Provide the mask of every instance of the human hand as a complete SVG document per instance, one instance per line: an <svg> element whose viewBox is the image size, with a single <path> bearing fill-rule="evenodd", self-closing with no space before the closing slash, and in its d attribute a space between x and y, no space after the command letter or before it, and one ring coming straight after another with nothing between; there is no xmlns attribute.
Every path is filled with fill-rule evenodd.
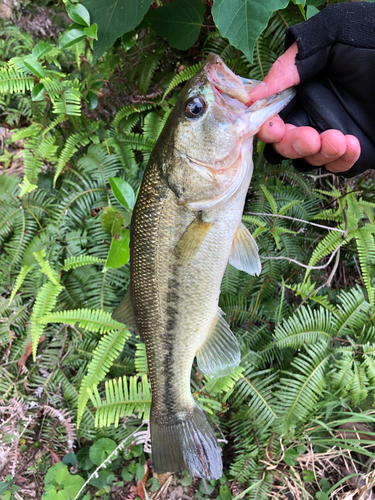
<svg viewBox="0 0 375 500"><path fill-rule="evenodd" d="M256 137L263 142L272 143L275 151L285 157L293 159L300 158L314 166L324 165L327 170L335 173L344 172L350 169L359 158L361 151L359 139L352 135L344 135L341 131L332 129L324 131L320 135L314 128L306 126L297 127L291 124L286 124L278 115L265 122ZM300 84L300 77L295 62L295 57L298 51L296 41L281 57L277 59L262 83L249 92L249 105L259 99L276 93L289 87Z"/></svg>

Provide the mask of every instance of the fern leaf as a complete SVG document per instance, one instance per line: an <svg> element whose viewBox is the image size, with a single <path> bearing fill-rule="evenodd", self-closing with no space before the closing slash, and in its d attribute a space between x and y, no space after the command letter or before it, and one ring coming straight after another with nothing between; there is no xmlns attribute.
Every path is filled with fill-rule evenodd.
<svg viewBox="0 0 375 500"><path fill-rule="evenodd" d="M136 106L127 106L118 111L115 116L113 120L113 126L117 128L120 127L125 134L129 133L138 120L141 112L146 111L152 109L152 104L140 104ZM127 125L134 122L128 121L131 116L136 115L136 122L130 126Z"/></svg>
<svg viewBox="0 0 375 500"><path fill-rule="evenodd" d="M55 323L62 323L74 325L78 322L79 327L84 328L92 332L106 333L114 329L124 330L124 325L112 319L111 314L99 309L95 310L87 309L78 309L76 310L71 310L58 312L46 315L37 320L40 324Z"/></svg>
<svg viewBox="0 0 375 500"><path fill-rule="evenodd" d="M374 229L372 225L367 225L355 231L355 237L357 245L360 264L362 274L368 294L370 304L374 307L375 303L375 289L372 285L373 270L375 263L375 245L373 233ZM371 226L368 230L367 226Z"/></svg>
<svg viewBox="0 0 375 500"><path fill-rule="evenodd" d="M369 383L364 367L355 359L353 365L354 370L352 382L350 391L350 395L352 400L355 405L359 405L368 395L368 389Z"/></svg>
<svg viewBox="0 0 375 500"><path fill-rule="evenodd" d="M32 326L31 327L31 336L33 348L33 357L35 362L37 348L39 340L44 330L45 326L39 323L39 318L46 314L48 315L56 305L58 296L63 289L61 285L49 281L44 285L43 285L36 298L31 317Z"/></svg>
<svg viewBox="0 0 375 500"><path fill-rule="evenodd" d="M58 277L59 279L59 277L57 273L52 269L50 264L48 260L44 260L45 255L45 250L42 250L34 253L34 256L41 268L41 270L55 285L59 285Z"/></svg>
<svg viewBox="0 0 375 500"><path fill-rule="evenodd" d="M181 83L185 82L191 78L203 67L203 63L199 63L194 65L187 68L186 68L173 78L163 95L162 101L164 101L165 97L168 95L171 90Z"/></svg>
<svg viewBox="0 0 375 500"><path fill-rule="evenodd" d="M56 167L56 171L54 177L54 187L55 187L57 179L65 166L67 162L74 154L80 146L86 146L90 141L90 133L79 133L74 134L70 136L65 145L61 153Z"/></svg>
<svg viewBox="0 0 375 500"><path fill-rule="evenodd" d="M276 201L265 185L261 184L263 185L260 186L263 192L270 204L273 214L278 214L278 209Z"/></svg>
<svg viewBox="0 0 375 500"><path fill-rule="evenodd" d="M247 413L247 418L256 418L256 419L260 425L267 426L271 424L277 417L275 410L271 405L270 396L272 386L276 378L276 374L270 374L269 370L265 370L254 374L255 368L251 366L246 371L243 376L237 383L235 388L234 405L238 406L246 401Z"/></svg>
<svg viewBox="0 0 375 500"><path fill-rule="evenodd" d="M344 397L348 393L351 388L353 380L353 366L354 360L351 347L346 349L341 349L340 356L336 361L333 369L330 375L331 381L333 388L339 391L340 396Z"/></svg>
<svg viewBox="0 0 375 500"><path fill-rule="evenodd" d="M147 374L148 372L148 366L146 352L146 347L144 343L139 343L137 344L136 345L135 360L135 364L136 372L140 375Z"/></svg>
<svg viewBox="0 0 375 500"><path fill-rule="evenodd" d="M29 90L34 86L34 75L30 76L30 72L22 71L15 68L2 68L0 71L0 93L7 94L20 93L24 93Z"/></svg>
<svg viewBox="0 0 375 500"><path fill-rule="evenodd" d="M75 257L71 257L67 259L64 261L64 265L61 270L66 272L79 267L87 265L99 264L103 264L107 261L106 260L94 256L86 255L82 255Z"/></svg>
<svg viewBox="0 0 375 500"><path fill-rule="evenodd" d="M22 199L24 195L29 193L38 188L39 187L35 184L32 184L30 183L28 178L26 177L24 177L23 181L19 186L21 190L18 196Z"/></svg>
<svg viewBox="0 0 375 500"><path fill-rule="evenodd" d="M99 384L105 377L112 365L114 360L119 356L123 349L126 341L129 338L130 334L127 330L123 329L119 330L114 330L101 339L97 347L93 353L93 358L88 367L87 375L83 378L79 393L77 424L78 427L82 418L83 412L89 397L89 393L88 390Z"/></svg>
<svg viewBox="0 0 375 500"><path fill-rule="evenodd" d="M325 345L318 343L317 345L306 348L308 355L300 353L298 357L291 364L296 372L288 372L288 377L280 380L280 389L276 395L279 400L278 407L279 426L285 430L288 430L296 426L298 422L304 419L311 411L315 409L317 403L321 397L326 386L326 372L331 354Z"/></svg>
<svg viewBox="0 0 375 500"><path fill-rule="evenodd" d="M344 336L352 335L362 329L364 323L367 319L367 312L369 311L370 305L365 299L360 289L353 289L347 292L342 292L339 297L341 304L338 305L336 313L334 317L333 326L334 331L337 338Z"/></svg>
<svg viewBox="0 0 375 500"><path fill-rule="evenodd" d="M22 266L20 271L18 275L12 291L11 295L9 299L10 303L12 302L16 294L22 285L28 273L32 268L34 266Z"/></svg>
<svg viewBox="0 0 375 500"><path fill-rule="evenodd" d="M285 321L275 329L275 341L280 349L287 347L291 347L297 349L309 344L314 344L319 340L325 343L329 343L332 339L334 332L332 328L332 316L329 310L321 308L317 310L312 310L308 307L303 307Z"/></svg>
<svg viewBox="0 0 375 500"><path fill-rule="evenodd" d="M137 414L137 418L141 418L144 420L150 420L151 400L151 395L147 376L143 374L141 382L137 382L138 377L135 376L129 377L129 384L126 375L117 379L105 381L105 401L102 400L96 386L88 390L92 403L96 407L95 420L95 426L100 427L110 426L113 423L116 428L118 426L120 418L124 417L128 417L135 413Z"/></svg>

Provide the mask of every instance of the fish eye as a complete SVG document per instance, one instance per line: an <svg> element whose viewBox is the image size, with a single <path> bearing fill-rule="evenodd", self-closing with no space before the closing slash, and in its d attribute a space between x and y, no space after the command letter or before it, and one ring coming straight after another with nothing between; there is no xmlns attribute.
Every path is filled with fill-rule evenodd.
<svg viewBox="0 0 375 500"><path fill-rule="evenodd" d="M196 118L200 116L205 112L206 106L205 102L202 98L198 97L194 97L187 101L185 108L185 116L188 118Z"/></svg>

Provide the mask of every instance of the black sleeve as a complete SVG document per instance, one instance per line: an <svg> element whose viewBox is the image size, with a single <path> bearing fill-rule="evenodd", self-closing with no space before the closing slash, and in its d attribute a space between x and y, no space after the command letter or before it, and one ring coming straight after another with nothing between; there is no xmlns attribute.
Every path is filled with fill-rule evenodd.
<svg viewBox="0 0 375 500"><path fill-rule="evenodd" d="M297 87L297 97L280 114L284 121L299 126L312 126L320 132L330 129L338 129L345 134L352 134L359 139L361 146L361 156L354 166L348 171L342 174L346 177L352 177L370 168L375 168L375 3L337 3L326 8L305 22L288 29L286 33L286 50L296 41L298 46L298 53L296 57L296 64L302 82ZM284 158L276 153L271 145L266 145L265 152L266 159L272 163L278 163ZM298 171L307 171L317 168L299 159L292 162Z"/></svg>

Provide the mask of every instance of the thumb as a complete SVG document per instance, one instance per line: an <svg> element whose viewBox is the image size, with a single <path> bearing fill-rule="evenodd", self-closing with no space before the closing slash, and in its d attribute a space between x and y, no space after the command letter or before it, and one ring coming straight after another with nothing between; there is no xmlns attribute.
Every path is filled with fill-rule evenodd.
<svg viewBox="0 0 375 500"><path fill-rule="evenodd" d="M292 46L288 48L286 52L277 59L262 82L249 92L249 101L246 105L250 105L261 98L272 95L300 83L300 77L295 62L295 58L298 51L297 43L295 42Z"/></svg>

